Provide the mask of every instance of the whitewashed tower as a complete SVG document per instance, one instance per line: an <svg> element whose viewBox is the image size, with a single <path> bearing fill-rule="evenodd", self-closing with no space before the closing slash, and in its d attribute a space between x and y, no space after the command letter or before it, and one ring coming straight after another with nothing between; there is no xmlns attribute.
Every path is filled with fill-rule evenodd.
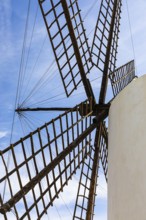
<svg viewBox="0 0 146 220"><path fill-rule="evenodd" d="M135 80L124 89L115 99L112 103L110 110L109 119L109 152L108 187L108 220L146 220L146 210L145 206L146 202L146 74L144 76L140 78Z"/></svg>

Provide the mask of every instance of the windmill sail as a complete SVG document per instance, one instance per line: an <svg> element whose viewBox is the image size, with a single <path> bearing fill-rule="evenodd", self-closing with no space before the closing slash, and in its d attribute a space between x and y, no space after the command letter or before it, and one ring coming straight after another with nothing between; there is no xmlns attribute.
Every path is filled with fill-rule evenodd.
<svg viewBox="0 0 146 220"><path fill-rule="evenodd" d="M101 126L101 134L99 144L100 142L99 151L101 162L103 169L106 181L108 181L108 135L107 128L106 128L104 123L102 123Z"/></svg>
<svg viewBox="0 0 146 220"><path fill-rule="evenodd" d="M95 30L92 48L91 50L92 54L92 61L94 64L103 75L102 78L101 88L99 97L99 101L100 103L104 103L105 102L107 86L108 84L108 75L109 73L114 71L116 66L116 61L118 42L119 35L120 19L122 1L120 0L112 0L106 1L108 0L102 0L98 18L97 23Z"/></svg>
<svg viewBox="0 0 146 220"><path fill-rule="evenodd" d="M108 71L114 71L114 70L116 66L116 59L118 43L119 35L120 19L122 2L121 0L115 1L111 0L107 1L108 0L102 0L101 4L98 18L95 30L93 42L91 51L92 55L92 61L97 68L102 72L104 72L105 65L107 64L108 66ZM110 54L107 56L108 52Z"/></svg>
<svg viewBox="0 0 146 220"><path fill-rule="evenodd" d="M75 90L81 81L83 82L86 75L89 73L92 66L91 62L89 62L91 57L86 35L85 30L77 1L73 0L66 1L66 0L55 1L51 0L39 0L41 10L45 23L49 36L53 50L59 70L65 90L67 96L70 96L73 91Z"/></svg>
<svg viewBox="0 0 146 220"><path fill-rule="evenodd" d="M80 219L86 220L87 218L88 208L90 197L90 193L91 185L94 185L92 181L93 170L94 168L94 164L96 161L96 172L95 177L94 175L95 181L94 196L94 200L95 202L96 191L96 187L98 171L98 161L97 163L98 157L98 153L96 148L92 146L92 151L91 149L90 154L86 161L83 162L82 167L79 184L78 189L77 197L75 205L73 220ZM91 209L92 210L89 214L93 219L94 213L94 204Z"/></svg>
<svg viewBox="0 0 146 220"><path fill-rule="evenodd" d="M36 216L35 219L39 219L46 213L49 206L53 205L53 201L59 196L59 194L72 176L80 166L80 165L90 153L91 149L91 132L96 128L96 124L93 124L91 115L93 110L88 108L87 115L81 116L80 113L82 104L89 104L87 100L83 103L68 111L49 122L1 152L0 157L0 164L3 171L1 174L0 181L1 187L3 187L7 180L6 194L6 198L2 200L2 194L1 197L1 202L0 213L4 214L6 220L10 218L9 211L14 208L15 213L18 219L25 219L25 216L32 220L32 216ZM11 158L9 167L7 167L7 157ZM19 210L21 205L21 213Z"/></svg>
<svg viewBox="0 0 146 220"><path fill-rule="evenodd" d="M115 71L110 73L109 76L111 83L114 96L117 96L121 90L122 91L135 77L135 64L133 59L132 61L131 61L115 70Z"/></svg>
<svg viewBox="0 0 146 220"><path fill-rule="evenodd" d="M106 180L107 181L108 160L107 158L108 156L108 143L107 130L104 123L101 123L100 131L99 133L97 129L97 134L99 138L97 136L98 143L95 143L90 152L90 154L87 160L83 162L82 167L79 184L75 206L73 219L81 219L86 220L88 215L88 218L93 219L94 213L94 207L96 194L97 182L99 163L99 159L101 159L101 161L103 168ZM92 198L90 192L93 187Z"/></svg>

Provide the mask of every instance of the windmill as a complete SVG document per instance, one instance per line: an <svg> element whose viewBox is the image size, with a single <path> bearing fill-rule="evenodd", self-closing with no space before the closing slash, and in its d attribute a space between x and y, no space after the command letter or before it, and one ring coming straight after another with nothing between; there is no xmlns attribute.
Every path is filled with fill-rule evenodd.
<svg viewBox="0 0 146 220"><path fill-rule="evenodd" d="M94 218L94 209L97 181L99 161L101 159L105 177L108 183L108 132L105 121L108 116L109 108L112 100L106 104L106 95L109 78L110 79L113 91L114 97L134 79L135 75L134 60L116 69L116 61L121 13L122 0L102 0L101 3L92 45L90 49L77 0L39 0L39 4L44 21L52 47L56 61L67 97L68 97L76 90L82 81L87 98L88 99L73 108L68 108L58 107L57 110L63 110L62 114L50 121L0 152L1 165L3 172L0 181L1 185L5 185L6 180L8 191L6 201L3 201L2 195L0 195L0 212L4 219L10 219L10 212L13 208L17 219L32 219L32 212L35 219L42 219L49 209L53 204L54 200L59 197L61 192L75 173L78 168L81 167L81 173L78 190L73 217L73 219L85 219L89 220ZM97 67L97 72L102 73L102 79L99 100L95 99L93 89L87 76L92 70L93 66ZM8 171L6 160L10 153L13 165ZM26 111L41 110L43 109L24 109L18 108L17 112ZM13 176L16 181L17 189L11 180ZM21 173L25 173L26 179L24 183ZM31 164L33 164L35 173L31 172ZM56 108L48 108L43 110L56 110ZM32 199L31 202L27 202L30 195ZM26 148L30 149L28 154ZM41 164L37 165L41 159ZM19 211L21 206L21 212Z"/></svg>

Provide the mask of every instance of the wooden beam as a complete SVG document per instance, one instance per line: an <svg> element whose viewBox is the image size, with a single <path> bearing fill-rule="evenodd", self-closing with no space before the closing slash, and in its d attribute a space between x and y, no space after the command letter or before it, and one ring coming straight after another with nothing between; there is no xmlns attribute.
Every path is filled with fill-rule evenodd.
<svg viewBox="0 0 146 220"><path fill-rule="evenodd" d="M66 19L70 35L71 39L73 43L73 49L74 47L75 54L78 64L80 72L80 73L82 80L85 90L86 94L89 100L92 96L93 102L95 102L95 98L93 92L90 82L87 78L85 73L82 60L79 49L77 42L76 36L75 35L74 30L71 19L68 7L66 0L61 0L62 6L64 10L64 12Z"/></svg>

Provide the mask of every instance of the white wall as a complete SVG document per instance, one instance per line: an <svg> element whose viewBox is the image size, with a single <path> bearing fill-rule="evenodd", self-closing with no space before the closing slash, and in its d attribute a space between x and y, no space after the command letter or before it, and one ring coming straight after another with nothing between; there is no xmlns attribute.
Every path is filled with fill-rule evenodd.
<svg viewBox="0 0 146 220"><path fill-rule="evenodd" d="M108 186L108 220L146 220L146 75L135 80L130 84L116 97L111 106L109 116L109 153Z"/></svg>

